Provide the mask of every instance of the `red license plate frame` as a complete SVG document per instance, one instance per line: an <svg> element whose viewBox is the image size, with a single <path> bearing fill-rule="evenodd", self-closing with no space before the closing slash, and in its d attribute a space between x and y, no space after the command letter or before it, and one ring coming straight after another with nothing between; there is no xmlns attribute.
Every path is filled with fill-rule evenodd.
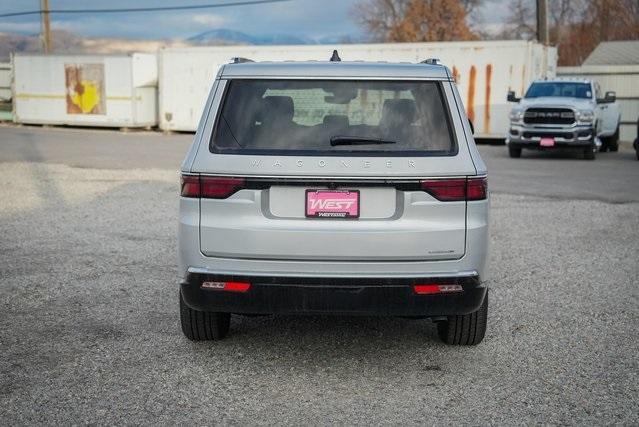
<svg viewBox="0 0 639 427"><path fill-rule="evenodd" d="M360 208L361 202L359 190L341 190L319 189L307 189L305 193L305 215L307 218L320 219L356 219L360 217Z"/></svg>

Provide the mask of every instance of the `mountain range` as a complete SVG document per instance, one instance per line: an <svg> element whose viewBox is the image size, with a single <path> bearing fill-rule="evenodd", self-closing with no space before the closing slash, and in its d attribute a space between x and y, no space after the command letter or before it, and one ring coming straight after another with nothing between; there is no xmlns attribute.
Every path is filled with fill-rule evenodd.
<svg viewBox="0 0 639 427"><path fill-rule="evenodd" d="M53 31L54 52L61 53L93 53L100 54L132 52L153 52L162 47L206 46L215 45L274 45L319 44L358 43L369 41L360 35L335 35L315 39L284 34L251 35L243 32L229 29L217 29L201 33L186 39L175 39L153 40L113 38L101 38L83 37L67 31L61 30ZM0 61L7 61L12 52L42 52L42 43L38 34L0 33Z"/></svg>
<svg viewBox="0 0 639 427"><path fill-rule="evenodd" d="M326 44L363 42L367 41L362 35L333 35L315 39L307 37L300 37L291 35L281 34L251 35L240 31L224 28L207 31L196 35L184 40L188 43L196 45L217 45L221 44L230 45L236 44L251 45L285 45L308 44Z"/></svg>

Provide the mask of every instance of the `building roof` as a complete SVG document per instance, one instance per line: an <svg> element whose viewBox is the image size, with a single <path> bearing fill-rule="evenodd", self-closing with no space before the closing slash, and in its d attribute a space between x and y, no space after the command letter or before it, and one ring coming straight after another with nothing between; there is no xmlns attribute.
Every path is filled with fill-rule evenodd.
<svg viewBox="0 0 639 427"><path fill-rule="evenodd" d="M304 77L351 78L368 77L372 78L423 79L447 80L451 78L449 72L443 65L433 65L421 63L403 63L369 62L360 61L352 62L307 61L303 62L287 61L277 62L248 62L233 64L228 64L223 67L222 78L293 77Z"/></svg>
<svg viewBox="0 0 639 427"><path fill-rule="evenodd" d="M617 41L601 42L582 64L584 65L628 65L639 64L639 40L634 41Z"/></svg>

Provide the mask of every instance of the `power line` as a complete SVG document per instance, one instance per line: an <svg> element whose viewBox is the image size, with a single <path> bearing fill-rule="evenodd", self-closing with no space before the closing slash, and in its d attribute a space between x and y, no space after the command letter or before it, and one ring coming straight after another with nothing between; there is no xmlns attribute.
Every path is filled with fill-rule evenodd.
<svg viewBox="0 0 639 427"><path fill-rule="evenodd" d="M129 8L109 9L53 9L49 10L49 14L58 13L116 13L152 12L161 11L184 10L205 9L226 7L239 6L254 5L272 3L287 2L292 0L248 0L231 3L219 3L213 4L191 5L176 6L156 7ZM0 18L31 15L37 15L41 14L41 10L33 10L31 11L16 12L10 13L0 14Z"/></svg>

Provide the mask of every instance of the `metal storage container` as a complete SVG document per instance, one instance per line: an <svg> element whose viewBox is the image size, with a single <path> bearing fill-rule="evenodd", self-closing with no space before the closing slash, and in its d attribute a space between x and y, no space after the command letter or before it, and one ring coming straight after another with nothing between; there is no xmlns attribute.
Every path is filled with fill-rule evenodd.
<svg viewBox="0 0 639 427"><path fill-rule="evenodd" d="M12 96L11 91L11 63L0 63L0 121L11 121L13 118L12 114L11 99Z"/></svg>
<svg viewBox="0 0 639 427"><path fill-rule="evenodd" d="M167 48L159 51L159 126L164 130L195 131L211 85L220 66L229 62L232 57L243 57L258 61L277 60L329 60L333 49L337 49L343 61L361 61L418 62L431 57L438 58L454 73L469 116L474 123L477 137L490 138L504 138L508 130L510 105L506 100L507 92L512 89L521 96L533 79L554 75L556 66L556 49L527 41L477 41L471 42L406 43L284 46L242 46Z"/></svg>
<svg viewBox="0 0 639 427"><path fill-rule="evenodd" d="M560 67L556 70L558 75L564 77L581 77L590 79L598 82L603 92L615 90L621 113L620 132L620 139L623 141L632 141L636 138L637 130L637 120L639 116L639 65L584 65L577 67Z"/></svg>
<svg viewBox="0 0 639 427"><path fill-rule="evenodd" d="M13 56L14 76L13 86L14 100L14 121L20 123L74 125L79 126L133 127L149 127L157 124L157 56L153 54L134 53L129 55L47 55L17 54Z"/></svg>
<svg viewBox="0 0 639 427"><path fill-rule="evenodd" d="M6 62L2 62L0 65L0 102L6 102L11 100L11 63Z"/></svg>

